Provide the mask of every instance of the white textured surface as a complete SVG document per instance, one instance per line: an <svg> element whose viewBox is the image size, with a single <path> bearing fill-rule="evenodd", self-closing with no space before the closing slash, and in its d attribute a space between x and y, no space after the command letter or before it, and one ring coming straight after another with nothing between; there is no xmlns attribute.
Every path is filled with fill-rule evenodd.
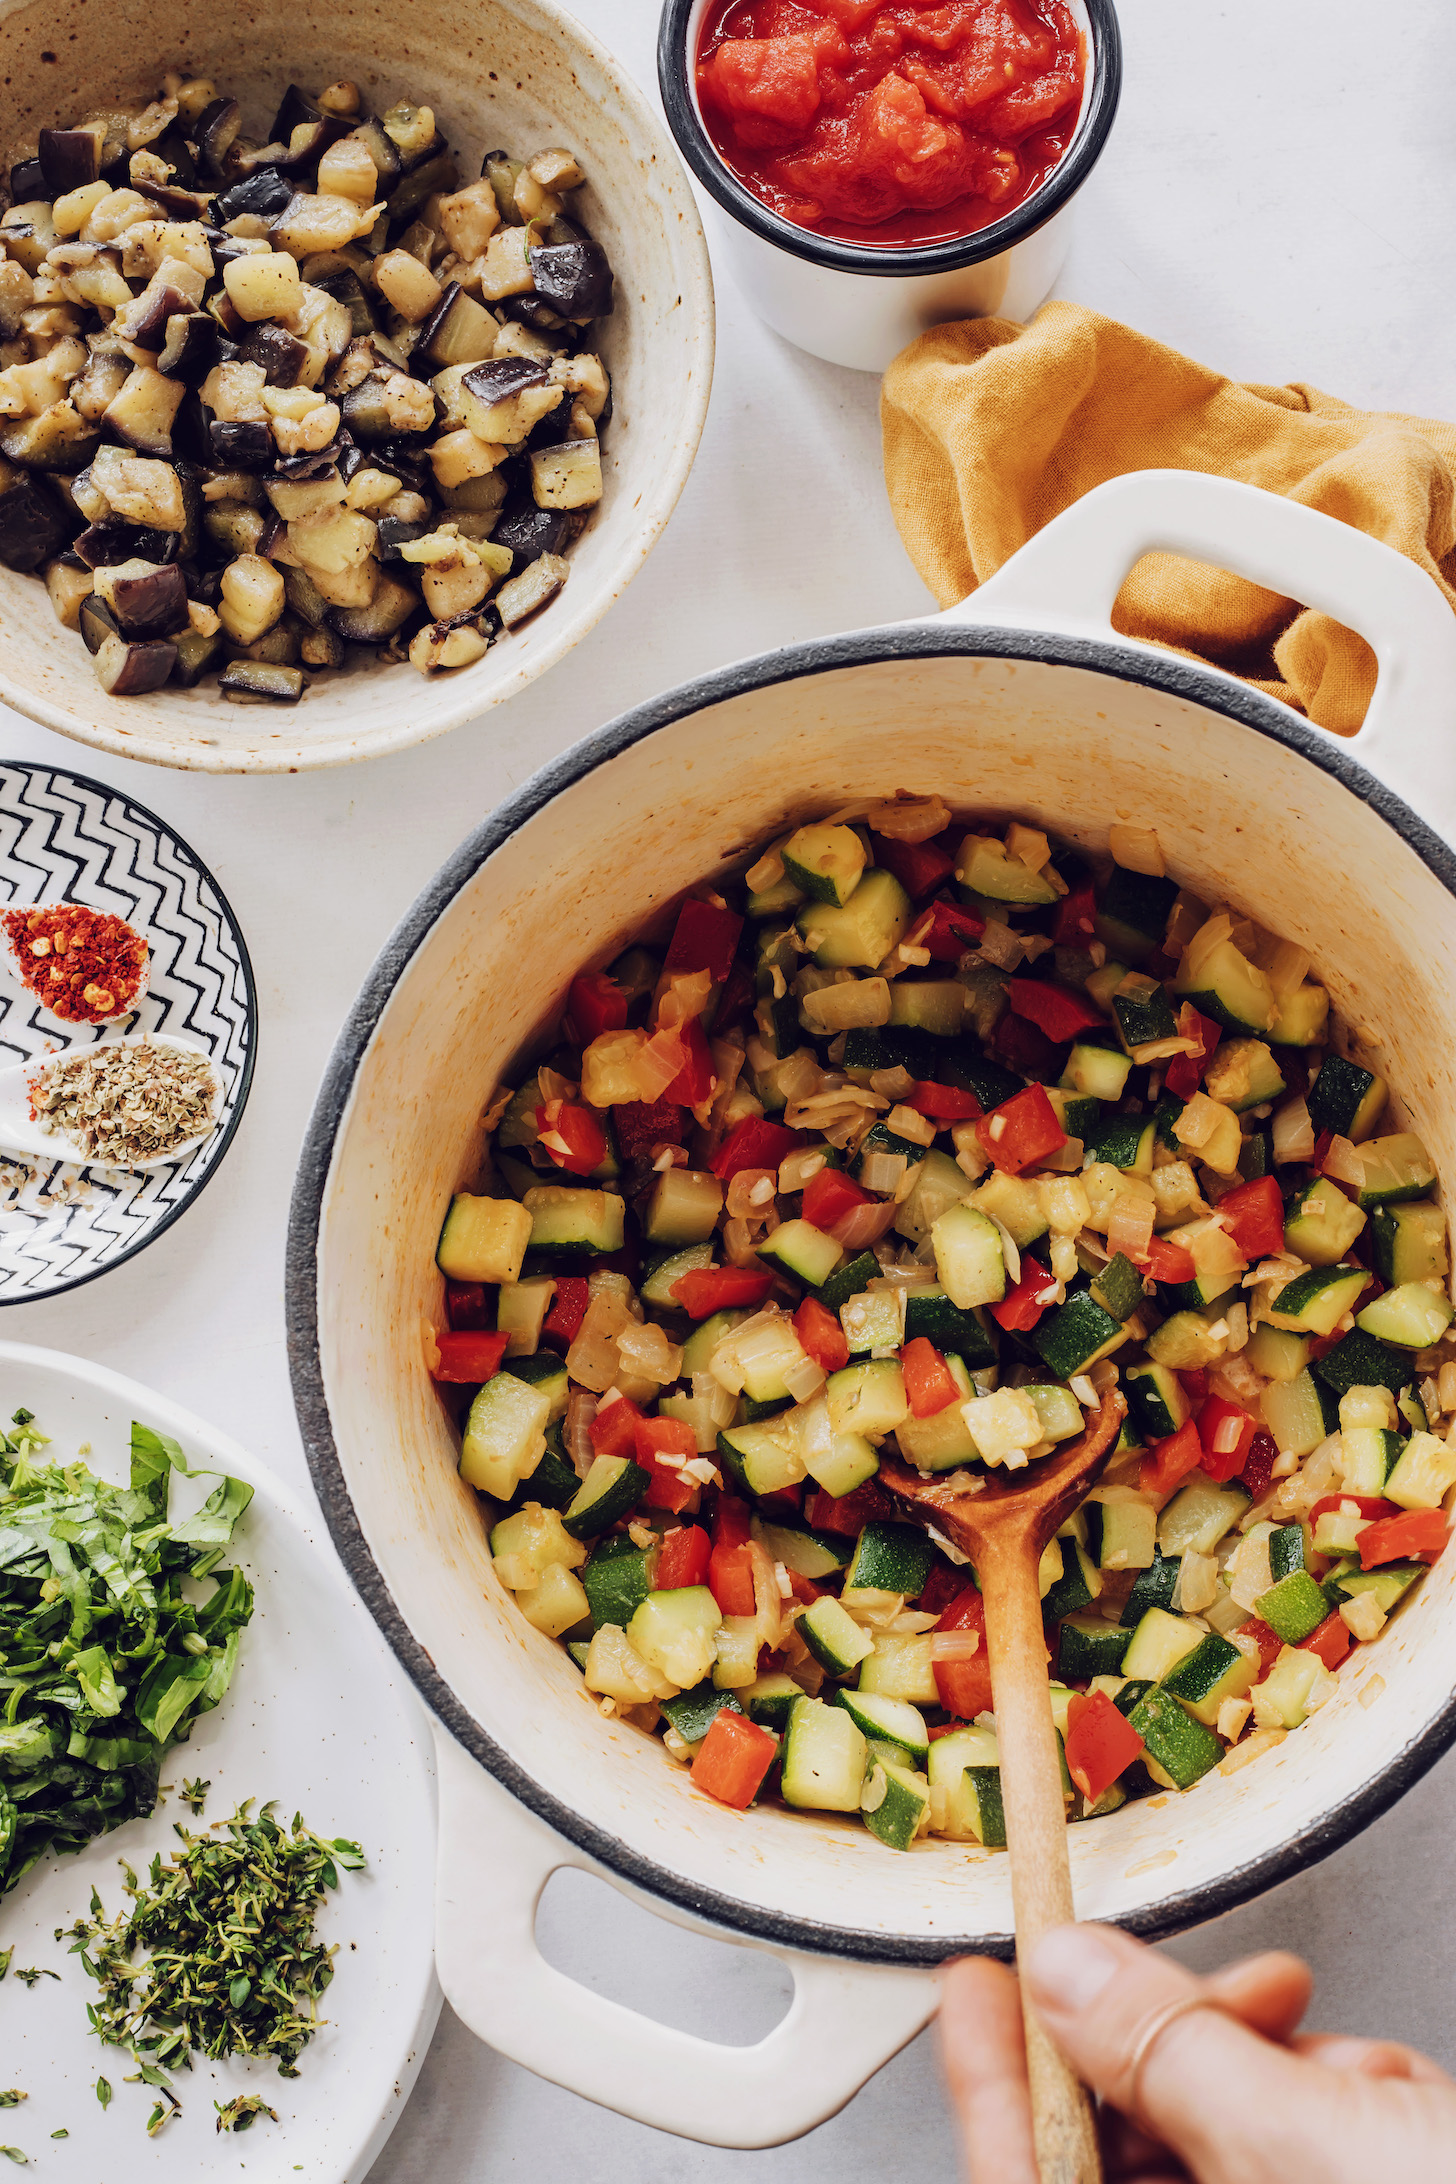
<svg viewBox="0 0 1456 2184"><path fill-rule="evenodd" d="M282 1351L282 1235L294 1158L333 1033L386 931L469 825L543 761L610 714L741 652L924 609L927 597L899 548L881 486L874 382L803 359L755 326L725 281L720 288L718 383L701 456L665 540L620 606L550 678L482 722L397 761L295 780L219 781L110 763L12 717L4 750L98 773L161 810L218 874L252 946L263 1014L256 1088L231 1158L196 1209L133 1267L71 1297L5 1315L5 1336L71 1349L119 1367L208 1416L301 1486L305 1484ZM1190 20L1163 0L1122 0L1128 85L1108 155L1080 201L1081 220L1060 293L1119 316L1211 363L1253 380L1307 379L1354 402L1447 416L1456 411L1456 363L1448 340L1456 235L1449 213L1453 156L1446 91L1456 67L1456 17L1430 0L1392 0L1376 27L1360 0L1329 0L1315 20L1289 0L1224 0ZM949 2180L954 2162L927 2040L909 2049L834 2123L779 2154L714 2154L620 2122L540 2084L480 2048L446 2016L402 2126L374 2170L374 2184L500 2184L541 2164L603 2184L726 2184L742 2176L807 2184L898 2169ZM1452 1762L1342 1855L1179 1949L1200 1964L1241 1949L1291 1945L1312 1958L1320 1979L1316 2021L1407 2038L1456 2063L1443 1967L1456 1927L1456 1880L1445 1857L1440 1796L1456 1779ZM775 1982L760 1960L661 1929L612 1893L570 1875L548 1898L547 1943L560 1964L691 2030L753 2040L773 2018ZM647 0L577 0L580 11L642 81L651 81L655 14Z"/></svg>

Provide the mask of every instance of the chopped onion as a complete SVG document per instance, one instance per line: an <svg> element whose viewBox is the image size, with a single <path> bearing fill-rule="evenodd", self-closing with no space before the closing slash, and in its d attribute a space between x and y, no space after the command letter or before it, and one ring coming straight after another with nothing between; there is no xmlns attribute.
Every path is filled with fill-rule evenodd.
<svg viewBox="0 0 1456 2184"><path fill-rule="evenodd" d="M664 1029L655 1033L642 1048L636 1059L636 1075L639 1099L646 1105L657 1101L683 1069L688 1056L677 1029Z"/></svg>
<svg viewBox="0 0 1456 2184"><path fill-rule="evenodd" d="M773 1202L777 1188L777 1171L767 1168L744 1168L737 1171L729 1181L725 1202L725 1210L730 1219L743 1220L762 1217L766 1207Z"/></svg>
<svg viewBox="0 0 1456 2184"><path fill-rule="evenodd" d="M681 1346L670 1343L663 1328L655 1321L629 1325L617 1336L617 1348L622 1361L643 1378L654 1380L660 1385L668 1385L677 1379L681 1371L683 1352Z"/></svg>
<svg viewBox="0 0 1456 2184"><path fill-rule="evenodd" d="M1272 1125L1273 1157L1276 1165L1311 1160L1314 1152L1315 1138L1306 1100L1299 1095L1286 1101L1275 1112Z"/></svg>
<svg viewBox="0 0 1456 2184"><path fill-rule="evenodd" d="M580 1329L569 1348L567 1362L569 1377L588 1389L601 1394L612 1385L621 1369L616 1336L632 1322L625 1298L613 1291L602 1291L591 1299Z"/></svg>
<svg viewBox="0 0 1456 2184"><path fill-rule="evenodd" d="M974 1658L981 1650L981 1634L974 1630L934 1631L931 1637L931 1657L933 1662L965 1661Z"/></svg>
<svg viewBox="0 0 1456 2184"><path fill-rule="evenodd" d="M787 1101L805 1099L818 1090L823 1078L823 1073L811 1048L806 1046L798 1049L777 1067L777 1082Z"/></svg>
<svg viewBox="0 0 1456 2184"><path fill-rule="evenodd" d="M725 1257L730 1265L754 1267L758 1265L755 1239L746 1220L741 1218L733 1218L726 1221L722 1232Z"/></svg>
<svg viewBox="0 0 1456 2184"><path fill-rule="evenodd" d="M765 893L783 879L785 870L780 848L774 847L765 853L745 874L746 885L755 893Z"/></svg>
<svg viewBox="0 0 1456 2184"><path fill-rule="evenodd" d="M537 1073L542 1105L549 1105L553 1102L572 1099L578 1088L576 1082L554 1071L543 1065Z"/></svg>
<svg viewBox="0 0 1456 2184"><path fill-rule="evenodd" d="M1155 1201L1129 1192L1121 1192L1114 1201L1107 1228L1107 1242L1110 1253L1121 1252L1135 1262L1146 1259L1153 1231L1156 1208Z"/></svg>
<svg viewBox="0 0 1456 2184"><path fill-rule="evenodd" d="M1313 962L1309 952L1289 940L1280 940L1274 949L1266 972L1276 999L1281 1001L1302 984Z"/></svg>
<svg viewBox="0 0 1456 2184"><path fill-rule="evenodd" d="M1365 1176L1363 1156L1348 1138L1336 1135L1325 1153L1322 1169L1324 1175L1359 1189L1363 1187Z"/></svg>
<svg viewBox="0 0 1456 2184"><path fill-rule="evenodd" d="M596 1397L584 1389L572 1389L569 1396L563 1431L564 1444L579 1478L585 1479L595 1457L589 1430L598 1408Z"/></svg>
<svg viewBox="0 0 1456 2184"><path fill-rule="evenodd" d="M1109 850L1115 863L1123 869L1161 878L1165 875L1166 867L1158 836L1154 829L1114 823L1109 830Z"/></svg>
<svg viewBox="0 0 1456 2184"><path fill-rule="evenodd" d="M822 1367L806 1354L802 1359L794 1361L783 1373L784 1385L796 1403L802 1403L814 1394L816 1390L824 1384L826 1376Z"/></svg>
<svg viewBox="0 0 1456 2184"><path fill-rule="evenodd" d="M846 1253L855 1254L868 1248L888 1233L893 1226L898 1210L892 1199L853 1207L829 1232Z"/></svg>
<svg viewBox="0 0 1456 2184"><path fill-rule="evenodd" d="M1231 937L1234 929L1231 920L1223 912L1216 912L1208 917L1189 942L1184 954L1183 975L1196 986L1197 976L1214 950Z"/></svg>
<svg viewBox="0 0 1456 2184"><path fill-rule="evenodd" d="M676 1028L685 1022L700 1016L710 997L713 983L711 973L705 969L694 973L671 975L657 1005L655 1021L659 1030Z"/></svg>
<svg viewBox="0 0 1456 2184"><path fill-rule="evenodd" d="M938 794L925 797L911 796L871 805L864 816L872 830L888 838L913 843L922 842L945 830L950 823L951 813Z"/></svg>
<svg viewBox="0 0 1456 2184"><path fill-rule="evenodd" d="M802 1190L807 1182L826 1166L826 1155L821 1149L805 1148L789 1153L779 1167L777 1181L779 1192L788 1195Z"/></svg>
<svg viewBox="0 0 1456 2184"><path fill-rule="evenodd" d="M783 1607L773 1563L759 1540L749 1540L748 1545L755 1598L755 1606L760 1643L774 1649L780 1647L783 1628Z"/></svg>
<svg viewBox="0 0 1456 2184"><path fill-rule="evenodd" d="M1022 939L1010 927L995 919L988 919L979 944L979 952L982 959L998 967L1010 970L1016 968L1025 952Z"/></svg>
<svg viewBox="0 0 1456 2184"><path fill-rule="evenodd" d="M1007 1277L1013 1288L1021 1280L1021 1257L1019 1248L1009 1230L996 1216L991 1215L1000 1236Z"/></svg>
<svg viewBox="0 0 1456 2184"><path fill-rule="evenodd" d="M880 1193L892 1193L906 1172L907 1155L875 1151L865 1155L861 1165L860 1180L865 1188Z"/></svg>
<svg viewBox="0 0 1456 2184"><path fill-rule="evenodd" d="M903 1100L913 1088L915 1080L909 1071L898 1065L893 1068L872 1072L869 1085L873 1091L892 1102Z"/></svg>

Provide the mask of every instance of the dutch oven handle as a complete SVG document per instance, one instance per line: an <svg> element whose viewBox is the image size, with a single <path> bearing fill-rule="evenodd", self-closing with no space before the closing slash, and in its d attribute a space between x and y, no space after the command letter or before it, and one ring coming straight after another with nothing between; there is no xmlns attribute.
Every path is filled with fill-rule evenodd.
<svg viewBox="0 0 1456 2184"><path fill-rule="evenodd" d="M540 1955L535 1936L536 1906L552 1873L571 1866L612 1882L613 1876L535 1817L435 1723L440 1802L435 1951L440 1984L454 2010L479 2039L543 2077L644 2124L712 2145L756 2151L796 2137L837 2112L932 2017L938 1996L934 1972L858 1964L766 1946L794 1977L794 1998L784 2019L753 2047L724 2046L684 2033L598 1995L554 1968ZM681 1924L729 1942L740 1939L681 1915Z"/></svg>
<svg viewBox="0 0 1456 2184"><path fill-rule="evenodd" d="M1145 553L1170 552L1227 569L1263 587L1330 615L1362 636L1377 655L1379 674L1365 722L1356 736L1337 740L1376 775L1448 834L1456 832L1456 617L1434 580L1403 555L1358 529L1287 498L1232 480L1194 472L1149 469L1110 480L1065 510L945 618L962 623L1045 628L1127 644L1110 626L1114 600L1135 562Z"/></svg>

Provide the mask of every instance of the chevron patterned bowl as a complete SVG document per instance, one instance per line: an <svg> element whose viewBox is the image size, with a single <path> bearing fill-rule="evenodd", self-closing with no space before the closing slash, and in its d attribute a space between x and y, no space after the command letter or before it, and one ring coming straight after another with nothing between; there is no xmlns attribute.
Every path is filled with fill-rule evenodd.
<svg viewBox="0 0 1456 2184"><path fill-rule="evenodd" d="M256 1042L256 998L247 949L230 908L209 870L156 815L100 782L40 765L0 761L0 908L70 901L123 917L147 937L151 953L149 983L125 1029L176 1035L207 1052L224 1085L219 1124L212 1137L177 1164L136 1172L9 1156L0 1142L0 1306L38 1300L89 1281L135 1256L174 1222L215 1173L235 1134L250 1090ZM9 969L8 950L0 967L0 1068L93 1043L102 1028L63 1023L46 1012Z"/></svg>

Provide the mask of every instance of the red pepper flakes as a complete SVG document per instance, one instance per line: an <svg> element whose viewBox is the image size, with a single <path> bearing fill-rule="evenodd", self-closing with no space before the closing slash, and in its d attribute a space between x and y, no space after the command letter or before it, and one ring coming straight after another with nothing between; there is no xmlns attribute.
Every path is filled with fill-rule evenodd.
<svg viewBox="0 0 1456 2184"><path fill-rule="evenodd" d="M139 996L147 966L148 943L129 923L114 914L97 912L80 905L66 903L5 911L2 921L24 984L53 1016L67 1022L102 1022L127 1013Z"/></svg>

